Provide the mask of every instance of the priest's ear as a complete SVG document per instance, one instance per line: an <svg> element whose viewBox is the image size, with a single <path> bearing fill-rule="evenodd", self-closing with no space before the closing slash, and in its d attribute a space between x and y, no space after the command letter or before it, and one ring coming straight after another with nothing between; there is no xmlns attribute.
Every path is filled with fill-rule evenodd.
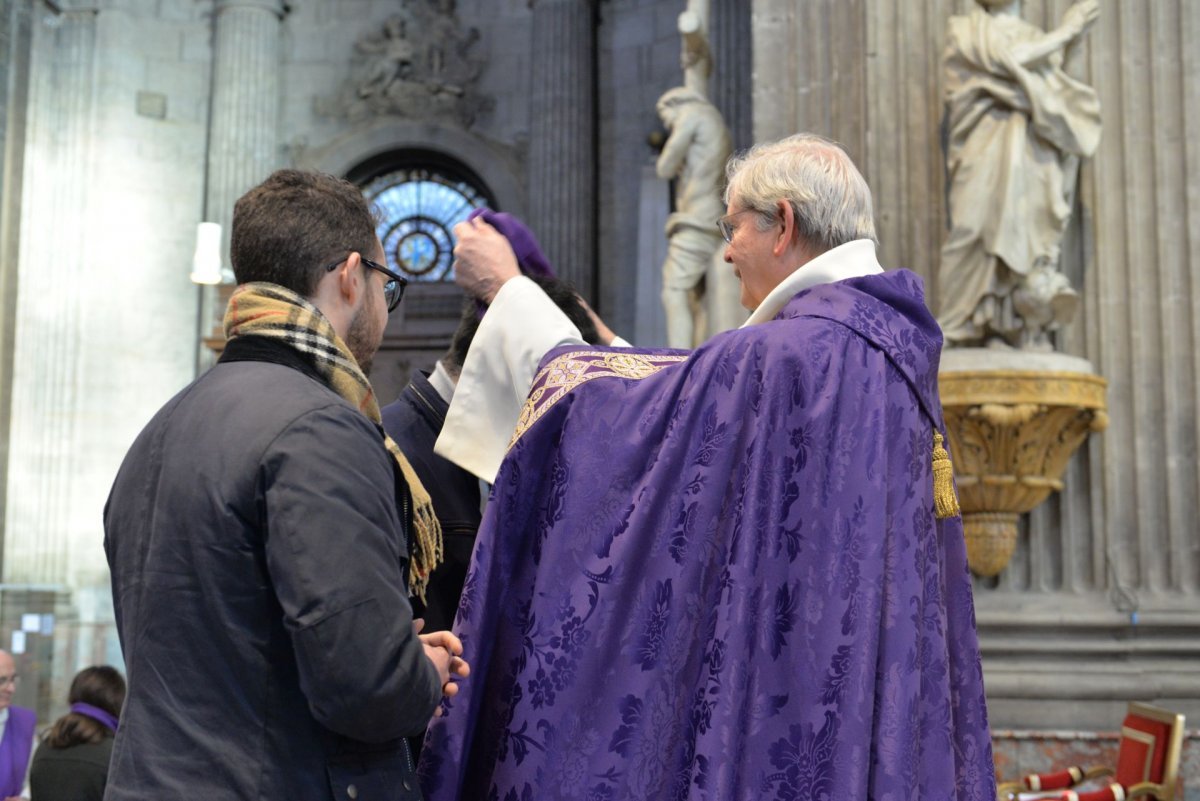
<svg viewBox="0 0 1200 801"><path fill-rule="evenodd" d="M798 234L795 212L791 203L784 199L776 201L775 208L778 224L780 228L772 248L773 256L780 257L794 244L803 244L797 242Z"/></svg>

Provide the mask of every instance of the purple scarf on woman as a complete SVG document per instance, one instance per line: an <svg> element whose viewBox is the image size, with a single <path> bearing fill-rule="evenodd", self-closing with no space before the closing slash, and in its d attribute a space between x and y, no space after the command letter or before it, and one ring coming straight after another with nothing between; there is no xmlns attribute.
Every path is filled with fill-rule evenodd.
<svg viewBox="0 0 1200 801"><path fill-rule="evenodd" d="M18 796L22 791L33 743L34 730L36 725L36 713L32 710L10 705L8 719L0 745L0 797Z"/></svg>

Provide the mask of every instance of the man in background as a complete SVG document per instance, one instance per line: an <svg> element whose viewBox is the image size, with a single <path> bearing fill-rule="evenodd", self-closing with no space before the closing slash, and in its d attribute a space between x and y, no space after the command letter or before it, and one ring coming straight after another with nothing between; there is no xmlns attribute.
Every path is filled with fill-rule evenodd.
<svg viewBox="0 0 1200 801"><path fill-rule="evenodd" d="M26 789L27 774L33 749L36 725L36 714L33 710L11 705L19 679L14 659L8 651L0 650L0 733L0 796L7 801L16 798L28 798Z"/></svg>

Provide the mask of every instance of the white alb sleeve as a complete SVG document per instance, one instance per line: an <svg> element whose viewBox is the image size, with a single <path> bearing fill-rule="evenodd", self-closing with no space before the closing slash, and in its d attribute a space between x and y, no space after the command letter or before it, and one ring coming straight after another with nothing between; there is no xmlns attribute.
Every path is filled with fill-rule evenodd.
<svg viewBox="0 0 1200 801"><path fill-rule="evenodd" d="M489 483L494 482L542 357L555 347L572 344L586 345L578 329L532 280L522 276L507 281L494 298L473 339L453 396L442 431L435 445L435 452Z"/></svg>

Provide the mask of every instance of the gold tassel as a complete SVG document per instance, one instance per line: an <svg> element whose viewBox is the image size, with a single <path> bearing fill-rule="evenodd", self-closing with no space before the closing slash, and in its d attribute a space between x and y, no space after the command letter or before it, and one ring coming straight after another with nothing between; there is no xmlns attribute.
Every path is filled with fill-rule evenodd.
<svg viewBox="0 0 1200 801"><path fill-rule="evenodd" d="M948 452L943 446L943 436L935 429L932 459L932 465L934 480L934 497L936 518L943 519L958 516L961 511L954 487L953 478L953 469Z"/></svg>

